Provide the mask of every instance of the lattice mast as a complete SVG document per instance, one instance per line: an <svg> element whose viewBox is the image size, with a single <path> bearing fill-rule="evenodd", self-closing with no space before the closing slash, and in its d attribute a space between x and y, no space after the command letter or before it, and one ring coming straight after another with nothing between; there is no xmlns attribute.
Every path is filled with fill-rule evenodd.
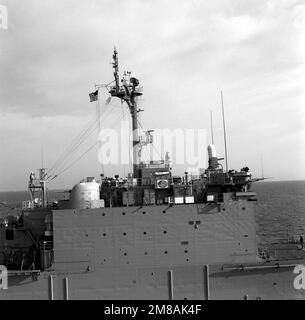
<svg viewBox="0 0 305 320"><path fill-rule="evenodd" d="M133 174L134 178L139 178L139 173L138 166L141 161L141 144L139 136L138 123L138 108L137 103L138 97L142 95L141 89L139 87L139 80L135 78L130 76L132 74L129 72L125 73L120 84L119 78L118 51L114 48L113 60L113 64L115 84L110 91L111 96L120 98L121 100L126 102L129 108L132 120L133 142Z"/></svg>

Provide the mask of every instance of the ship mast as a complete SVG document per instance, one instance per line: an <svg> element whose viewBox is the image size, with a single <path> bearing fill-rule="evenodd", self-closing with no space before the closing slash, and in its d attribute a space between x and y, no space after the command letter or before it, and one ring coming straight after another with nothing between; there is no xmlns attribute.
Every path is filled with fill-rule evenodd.
<svg viewBox="0 0 305 320"><path fill-rule="evenodd" d="M141 145L139 137L138 126L138 117L137 98L143 94L140 91L138 79L130 77L130 72L124 75L129 77L127 79L124 76L121 81L122 85L120 85L119 78L118 51L114 48L113 60L113 64L115 84L110 91L111 96L119 98L127 103L131 116L132 120L133 140L133 174L134 178L139 178L138 166L141 160Z"/></svg>

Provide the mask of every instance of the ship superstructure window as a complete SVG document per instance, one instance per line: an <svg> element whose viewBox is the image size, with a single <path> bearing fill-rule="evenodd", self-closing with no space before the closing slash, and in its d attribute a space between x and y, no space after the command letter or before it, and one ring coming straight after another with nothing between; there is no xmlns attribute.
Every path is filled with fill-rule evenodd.
<svg viewBox="0 0 305 320"><path fill-rule="evenodd" d="M12 229L7 229L5 233L6 235L6 240L14 240L14 230Z"/></svg>

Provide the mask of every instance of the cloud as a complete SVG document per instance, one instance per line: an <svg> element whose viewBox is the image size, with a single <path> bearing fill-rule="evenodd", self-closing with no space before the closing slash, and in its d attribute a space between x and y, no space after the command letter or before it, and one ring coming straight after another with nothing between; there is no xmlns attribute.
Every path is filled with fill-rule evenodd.
<svg viewBox="0 0 305 320"><path fill-rule="evenodd" d="M270 150L277 144L276 157L284 164L290 156L281 157L281 151L288 142L301 158L300 136L305 123L304 102L305 7L302 1L293 0L245 1L231 1L223 0L207 1L187 0L178 2L173 0L155 1L129 0L125 1L95 0L88 2L72 0L59 1L51 0L3 1L8 8L9 18L9 29L0 33L0 106L2 131L1 150L10 150L10 155L1 160L0 169L19 167L19 175L37 161L37 148L43 144L50 144L49 154L55 155L69 143L90 114L95 114L94 106L89 103L88 93L93 89L95 83L109 83L113 77L110 63L113 45L119 48L120 71L131 70L144 86L144 96L139 103L144 110L143 126L149 128L177 128L182 127L209 128L209 110L214 109L215 129L220 131L216 143L221 146L221 118L219 92L223 89L228 117L228 129L232 151L229 155L236 164L240 158L253 158L252 148L239 149L239 141L243 140L254 146L259 140L263 150ZM12 160L14 149L23 151L27 158L23 165L19 159ZM73 173L78 176L81 166L77 170L72 170L68 180L73 181ZM9 176L4 172L7 183L16 186L17 182L10 182ZM287 167L281 174L288 176L291 167ZM278 140L279 132L283 135L282 142Z"/></svg>

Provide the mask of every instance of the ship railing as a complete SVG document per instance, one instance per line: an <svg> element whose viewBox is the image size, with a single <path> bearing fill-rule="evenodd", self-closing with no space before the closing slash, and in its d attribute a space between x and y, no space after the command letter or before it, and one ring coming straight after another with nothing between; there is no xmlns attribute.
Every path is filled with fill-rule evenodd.
<svg viewBox="0 0 305 320"><path fill-rule="evenodd" d="M300 236L289 236L286 238L279 238L275 241L271 243L273 244L300 244Z"/></svg>
<svg viewBox="0 0 305 320"><path fill-rule="evenodd" d="M271 258L276 259L281 251L286 250L290 250L284 245L294 245L299 249L303 249L304 245L301 241L300 236L289 236L286 238L280 238L276 239L271 242L265 243L258 251L260 257L267 260Z"/></svg>
<svg viewBox="0 0 305 320"><path fill-rule="evenodd" d="M41 199L38 199L38 202L33 201L29 200L24 201L23 200L21 204L22 210L32 210L36 208L43 208L43 204ZM49 202L48 204L50 204Z"/></svg>
<svg viewBox="0 0 305 320"><path fill-rule="evenodd" d="M33 180L29 182L29 187L34 188L41 188L41 180L36 178L34 179Z"/></svg>
<svg viewBox="0 0 305 320"><path fill-rule="evenodd" d="M34 209L35 206L34 201L29 200L27 201L22 201L22 210L33 209Z"/></svg>
<svg viewBox="0 0 305 320"><path fill-rule="evenodd" d="M152 168L157 169L162 168L167 169L169 168L169 164L166 164L164 160L163 162L162 160L160 161L143 162L142 161L139 165L139 168Z"/></svg>
<svg viewBox="0 0 305 320"><path fill-rule="evenodd" d="M107 179L107 178L102 181L102 186L107 187L127 188L126 189L139 186L145 186L150 187L155 186L155 180L157 180L158 179L142 178L135 178L121 179ZM184 177L179 177L181 178L181 182L175 182L174 178L170 179L166 179L169 181L169 184L179 184L183 185L190 184L194 181L202 180L202 176L198 175L189 175L187 183L186 183Z"/></svg>
<svg viewBox="0 0 305 320"><path fill-rule="evenodd" d="M217 184L228 185L232 185L233 183L233 178L226 172L219 172L219 170L210 171L210 169L207 173L207 179L209 184Z"/></svg>

